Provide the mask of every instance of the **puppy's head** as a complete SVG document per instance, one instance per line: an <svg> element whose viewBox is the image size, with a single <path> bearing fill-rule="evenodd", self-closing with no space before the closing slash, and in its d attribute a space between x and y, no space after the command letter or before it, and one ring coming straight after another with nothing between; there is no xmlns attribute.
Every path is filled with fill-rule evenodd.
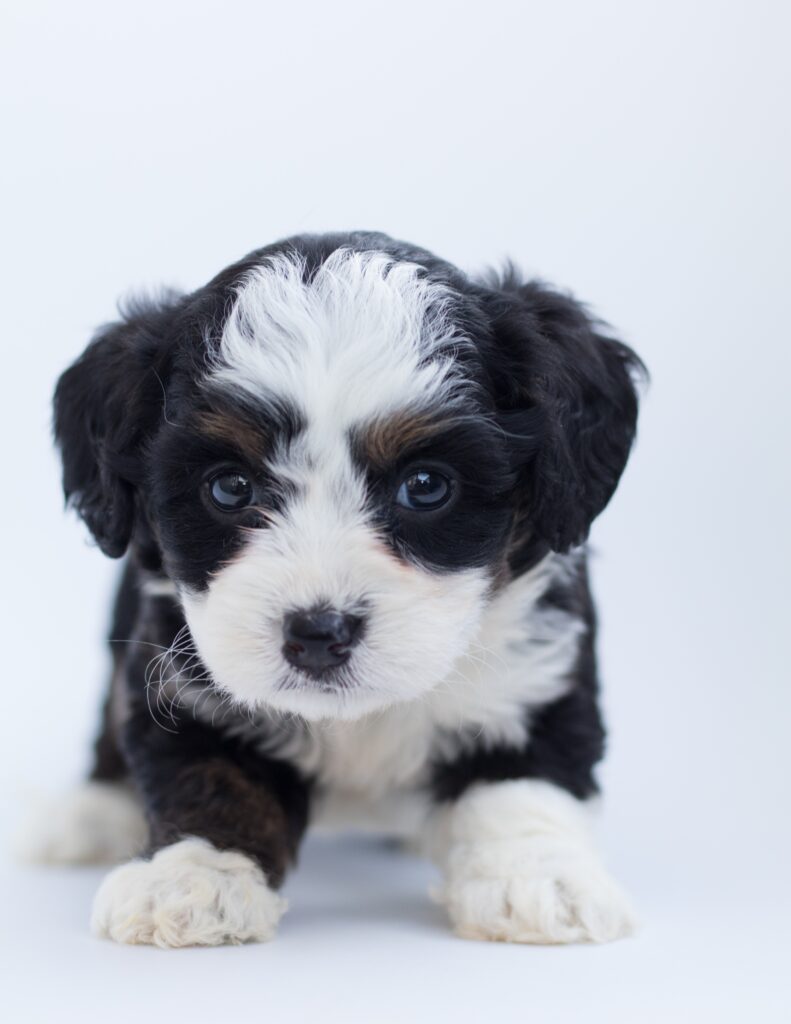
<svg viewBox="0 0 791 1024"><path fill-rule="evenodd" d="M64 460L64 489L108 555L119 557L131 542L143 565L165 572L175 583L197 648L217 687L250 707L266 705L312 718L351 717L425 693L439 683L471 643L490 595L547 553L579 544L616 487L632 441L637 410L632 375L639 363L626 347L598 333L580 305L537 284L507 278L476 283L429 254L379 234L297 238L252 254L194 294L136 308L100 334L57 384L54 425Z"/></svg>

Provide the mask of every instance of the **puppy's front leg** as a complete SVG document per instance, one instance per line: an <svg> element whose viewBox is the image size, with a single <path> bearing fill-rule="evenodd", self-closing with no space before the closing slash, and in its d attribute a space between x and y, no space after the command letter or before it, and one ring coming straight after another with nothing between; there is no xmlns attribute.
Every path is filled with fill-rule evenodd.
<svg viewBox="0 0 791 1024"><path fill-rule="evenodd" d="M96 895L92 918L94 933L119 942L151 944L168 947L270 940L287 903L276 891L294 854L307 819L308 787L289 765L259 758L252 752L222 741L213 731L192 722L181 722L177 733L168 735L143 716L128 722L125 741L131 771L144 800L151 831L151 857L129 862L108 875Z"/></svg>
<svg viewBox="0 0 791 1024"><path fill-rule="evenodd" d="M440 894L458 934L467 938L533 943L606 942L622 937L633 931L634 921L627 899L602 866L589 834L586 809L578 800L550 782L526 779L475 785L438 814L432 850L444 873L444 883Z"/></svg>

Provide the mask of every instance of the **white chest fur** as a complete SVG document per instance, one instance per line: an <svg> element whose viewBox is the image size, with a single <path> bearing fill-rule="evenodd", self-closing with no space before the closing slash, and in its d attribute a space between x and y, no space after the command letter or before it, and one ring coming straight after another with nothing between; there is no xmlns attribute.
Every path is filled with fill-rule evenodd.
<svg viewBox="0 0 791 1024"><path fill-rule="evenodd" d="M568 674L576 655L584 624L578 617L539 603L549 585L573 571L575 556L551 556L499 592L493 599L468 650L444 681L424 697L352 720L297 721L266 710L250 718L220 713L210 700L195 699L195 714L210 715L215 725L258 746L262 753L286 758L316 780L321 799L341 810L344 819L357 809L378 817L386 804L401 805L409 794L415 794L427 777L433 759L448 759L473 746L523 746L528 740L531 709L558 698L568 688ZM186 702L191 687L181 687L181 700Z"/></svg>
<svg viewBox="0 0 791 1024"><path fill-rule="evenodd" d="M530 709L560 697L568 687L567 676L575 658L584 624L576 617L554 608L541 608L538 603L549 583L570 571L569 560L552 556L496 595L467 654L458 661L451 674L423 699L395 705L357 720L337 720L310 723L295 754L297 762L327 789L375 797L421 784L432 758L448 758L474 744L520 746L528 740Z"/></svg>

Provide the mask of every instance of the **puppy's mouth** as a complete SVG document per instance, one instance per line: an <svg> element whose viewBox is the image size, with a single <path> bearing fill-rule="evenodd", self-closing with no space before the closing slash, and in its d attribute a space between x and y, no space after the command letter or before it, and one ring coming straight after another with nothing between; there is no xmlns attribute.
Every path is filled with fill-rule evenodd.
<svg viewBox="0 0 791 1024"><path fill-rule="evenodd" d="M277 686L278 692L286 692L298 690L308 690L312 692L330 695L358 691L366 689L354 676L345 665L319 669L306 666L290 669L287 675L280 680Z"/></svg>
<svg viewBox="0 0 791 1024"><path fill-rule="evenodd" d="M267 701L275 710L311 720L334 719L357 719L390 703L391 699L375 685L362 679L347 668L332 670L310 675L301 670L293 669L279 679Z"/></svg>

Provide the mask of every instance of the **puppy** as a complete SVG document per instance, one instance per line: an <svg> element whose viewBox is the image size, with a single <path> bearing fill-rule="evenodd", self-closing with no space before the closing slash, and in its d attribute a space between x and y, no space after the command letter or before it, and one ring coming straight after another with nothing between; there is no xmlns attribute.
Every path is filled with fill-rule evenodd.
<svg viewBox="0 0 791 1024"><path fill-rule="evenodd" d="M588 808L605 739L597 701L594 613L586 573L585 537L617 485L635 435L639 360L626 346L603 334L577 302L513 272L474 280L426 251L374 232L294 237L252 253L192 294L139 303L100 333L60 379L55 396L55 435L62 455L65 493L107 556L126 559L112 633L114 667L90 784L60 806L36 841L38 858L57 861L130 860L109 874L94 900L93 929L116 941L174 947L271 939L286 905L278 890L309 823L360 825L419 840L443 871L441 898L458 935L537 944L613 940L631 931L629 904L599 862L588 833Z"/></svg>

